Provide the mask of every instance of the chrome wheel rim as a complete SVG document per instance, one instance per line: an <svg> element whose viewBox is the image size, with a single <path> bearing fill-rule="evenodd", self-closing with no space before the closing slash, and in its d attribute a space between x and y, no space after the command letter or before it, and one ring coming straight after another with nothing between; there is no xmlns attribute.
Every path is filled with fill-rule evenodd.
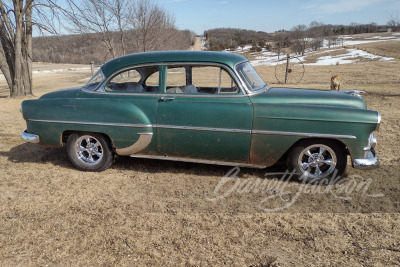
<svg viewBox="0 0 400 267"><path fill-rule="evenodd" d="M298 165L302 175L306 177L319 179L324 178L332 174L336 168L337 160L335 152L329 147L325 145L320 144L316 144L307 147L301 151L298 160Z"/></svg>
<svg viewBox="0 0 400 267"><path fill-rule="evenodd" d="M95 164L99 162L103 157L103 149L101 143L95 138L91 136L85 135L86 136L82 136L78 139L77 140L75 144L76 152L78 159L87 164Z"/></svg>

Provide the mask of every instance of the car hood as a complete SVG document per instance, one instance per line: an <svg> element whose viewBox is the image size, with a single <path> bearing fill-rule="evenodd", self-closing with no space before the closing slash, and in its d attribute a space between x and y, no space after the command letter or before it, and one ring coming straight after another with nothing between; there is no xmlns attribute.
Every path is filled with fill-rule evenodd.
<svg viewBox="0 0 400 267"><path fill-rule="evenodd" d="M256 104L268 103L273 104L285 104L302 105L329 106L353 108L366 109L366 103L361 97L354 94L349 94L349 92L325 90L302 89L294 88L271 88L265 92L251 97L251 101Z"/></svg>

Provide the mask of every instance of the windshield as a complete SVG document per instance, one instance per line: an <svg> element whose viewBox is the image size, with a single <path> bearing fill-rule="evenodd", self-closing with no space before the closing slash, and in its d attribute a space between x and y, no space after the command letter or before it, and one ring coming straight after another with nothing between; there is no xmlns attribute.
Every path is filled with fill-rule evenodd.
<svg viewBox="0 0 400 267"><path fill-rule="evenodd" d="M236 69L240 77L245 83L248 90L253 92L264 88L267 86L258 74L254 69L249 62L245 62L240 64L236 67Z"/></svg>
<svg viewBox="0 0 400 267"><path fill-rule="evenodd" d="M86 84L87 85L83 86L83 89L90 90L95 90L102 81L103 81L104 77L101 71L101 69L100 68Z"/></svg>

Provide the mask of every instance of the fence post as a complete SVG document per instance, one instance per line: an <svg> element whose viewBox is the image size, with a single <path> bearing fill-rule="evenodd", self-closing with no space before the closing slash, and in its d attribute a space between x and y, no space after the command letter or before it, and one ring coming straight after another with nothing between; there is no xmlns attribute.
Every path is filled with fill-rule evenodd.
<svg viewBox="0 0 400 267"><path fill-rule="evenodd" d="M94 61L90 62L91 67L92 77L94 74L94 62L92 62Z"/></svg>
<svg viewBox="0 0 400 267"><path fill-rule="evenodd" d="M288 54L286 55L287 59L286 65L285 78L285 85L287 82L288 74L290 71L290 65L289 67L290 59L290 55Z"/></svg>

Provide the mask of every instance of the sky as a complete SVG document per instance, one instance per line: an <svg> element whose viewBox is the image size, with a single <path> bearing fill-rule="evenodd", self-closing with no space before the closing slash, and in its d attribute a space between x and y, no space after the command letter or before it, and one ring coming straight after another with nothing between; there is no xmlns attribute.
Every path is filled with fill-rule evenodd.
<svg viewBox="0 0 400 267"><path fill-rule="evenodd" d="M361 24L365 24L373 22L382 25L386 25L392 15L396 17L400 15L400 0L306 0L299 1L291 0L181 0L153 0L175 17L176 26L181 30L188 29L193 31L197 34L203 34L204 30L223 27L246 29L259 31L263 31L271 33L282 29L289 30L296 25L303 24L308 26L313 21L321 22L325 24L339 24L348 25L353 22Z"/></svg>

